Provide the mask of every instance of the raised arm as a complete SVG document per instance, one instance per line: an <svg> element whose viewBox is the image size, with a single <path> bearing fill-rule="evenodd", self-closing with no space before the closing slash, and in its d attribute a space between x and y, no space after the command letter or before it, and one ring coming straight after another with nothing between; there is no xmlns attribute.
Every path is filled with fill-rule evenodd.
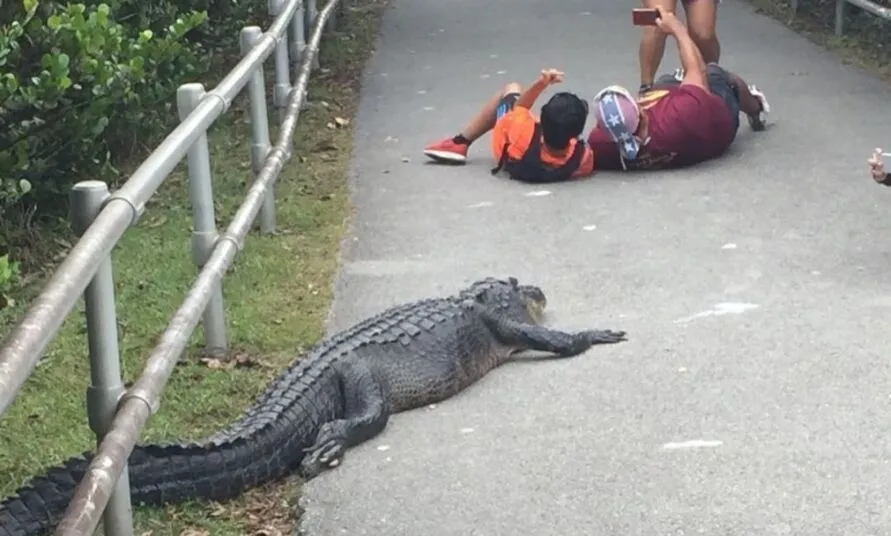
<svg viewBox="0 0 891 536"><path fill-rule="evenodd" d="M531 109L537 99L546 88L551 85L562 82L564 76L563 72L553 69L546 69L541 72L540 78L522 93L516 102L514 106Z"/></svg>
<svg viewBox="0 0 891 536"><path fill-rule="evenodd" d="M674 36L677 44L681 63L685 73L682 85L692 85L709 91L706 68L706 64L701 53L689 34L686 28L676 17L674 13L666 12L657 19L657 26L666 34Z"/></svg>

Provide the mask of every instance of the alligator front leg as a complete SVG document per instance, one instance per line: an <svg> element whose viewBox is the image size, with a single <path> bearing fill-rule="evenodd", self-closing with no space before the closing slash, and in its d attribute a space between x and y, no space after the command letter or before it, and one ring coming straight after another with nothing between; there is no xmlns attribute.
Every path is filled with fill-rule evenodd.
<svg viewBox="0 0 891 536"><path fill-rule="evenodd" d="M341 390L345 399L345 418L327 422L321 426L314 444L305 450L305 455L301 461L299 471L304 480L318 476L325 468L332 468L338 465L344 456L346 449L367 441L382 432L388 422L389 412L381 385L364 362L345 364L340 375Z"/></svg>
<svg viewBox="0 0 891 536"><path fill-rule="evenodd" d="M597 344L613 344L627 340L625 331L601 330L591 330L574 333L569 333L536 325L519 323L514 321L486 315L486 322L498 340L507 345L523 350L532 350L550 352L563 357L570 357L580 354Z"/></svg>

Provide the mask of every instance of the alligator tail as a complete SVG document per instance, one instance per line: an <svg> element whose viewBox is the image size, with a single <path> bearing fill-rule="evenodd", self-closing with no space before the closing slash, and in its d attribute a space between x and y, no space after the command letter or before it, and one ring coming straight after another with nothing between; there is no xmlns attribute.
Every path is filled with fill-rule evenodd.
<svg viewBox="0 0 891 536"><path fill-rule="evenodd" d="M129 458L131 499L134 504L155 505L182 502L194 499L225 500L235 497L247 489L284 476L292 460L288 448L269 439L255 437L249 441L241 438L217 445L155 445L137 446ZM74 494L74 490L88 469L92 457L90 453L68 460L60 466L52 468L45 474L32 480L0 504L0 536L31 536L46 534L59 522Z"/></svg>

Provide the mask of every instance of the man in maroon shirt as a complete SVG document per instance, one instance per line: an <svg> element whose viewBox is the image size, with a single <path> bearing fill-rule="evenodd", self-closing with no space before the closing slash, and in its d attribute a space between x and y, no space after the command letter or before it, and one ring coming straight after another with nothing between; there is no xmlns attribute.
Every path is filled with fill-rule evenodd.
<svg viewBox="0 0 891 536"><path fill-rule="evenodd" d="M597 124L589 135L588 142L595 154L595 169L642 170L665 169L685 167L718 157L724 153L733 141L739 126L739 112L745 113L753 130L763 130L765 117L770 110L765 96L753 86L749 86L738 76L714 64L707 64L683 24L669 11L656 21L659 28L676 39L683 70L681 81L671 75L663 75L652 88L635 99L628 90L619 86L606 87L594 99L594 108Z"/></svg>

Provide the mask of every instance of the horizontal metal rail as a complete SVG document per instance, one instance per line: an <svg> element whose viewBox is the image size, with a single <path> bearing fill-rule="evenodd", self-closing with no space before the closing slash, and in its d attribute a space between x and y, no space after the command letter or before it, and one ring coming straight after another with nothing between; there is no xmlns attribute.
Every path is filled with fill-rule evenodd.
<svg viewBox="0 0 891 536"><path fill-rule="evenodd" d="M299 115L305 96L314 57L317 52L325 23L338 4L338 0L331 0L319 14L294 84L281 126L278 140L267 157L266 162L226 231L222 236L186 297L163 333L160 342L151 353L141 376L122 398L119 408L84 477L79 484L63 519L55 532L56 536L89 536L96 528L116 482L121 475L127 460L150 416L157 410L162 391L211 297L212 292L231 265L265 200L267 191L281 171L290 152Z"/></svg>
<svg viewBox="0 0 891 536"><path fill-rule="evenodd" d="M210 125L227 110L233 100L245 86L253 73L275 50L296 11L302 7L302 0L289 0L281 14L277 17L256 47L238 63L183 121L170 133L156 149L134 172L124 185L105 201L104 207L67 256L0 349L0 416L7 411L50 343L95 274L101 260L107 256L127 229L137 222L144 210L145 205L199 137L205 134Z"/></svg>
<svg viewBox="0 0 891 536"><path fill-rule="evenodd" d="M103 521L106 536L134 536L127 461L149 418L157 411L163 389L199 322L203 320L205 350L226 354L228 347L221 282L257 219L262 233L275 232L274 183L292 154L292 143L312 70L319 67L318 53L323 30L333 28L337 10L342 8L346 0L331 0L319 13L316 0L268 0L269 13L275 18L266 32L255 26L243 28L239 37L243 59L209 92L200 84L183 84L176 93L180 122L115 193L102 181L86 181L76 184L71 191L71 225L80 238L0 348L0 417L7 411L80 297L84 296L90 364L90 384L86 395L89 423L97 438L98 450L55 532L57 536L87 536ZM143 372L130 390L125 389L121 376L113 266L110 253L127 229L139 220L149 199L184 158L188 161L189 193L193 216L191 246L198 277L149 356ZM254 181L227 229L217 232L207 129L229 108L233 100L245 89L250 103L251 143L250 153ZM270 140L264 65L271 55L274 59L273 105L280 120L278 138L274 146ZM298 65L292 86L291 64Z"/></svg>
<svg viewBox="0 0 891 536"><path fill-rule="evenodd" d="M886 21L891 22L891 8L883 6L870 0L836 0L835 9L834 30L836 36L841 37L844 32L844 21L847 5L855 6ZM800 0L791 0L791 8L793 17L798 11Z"/></svg>

